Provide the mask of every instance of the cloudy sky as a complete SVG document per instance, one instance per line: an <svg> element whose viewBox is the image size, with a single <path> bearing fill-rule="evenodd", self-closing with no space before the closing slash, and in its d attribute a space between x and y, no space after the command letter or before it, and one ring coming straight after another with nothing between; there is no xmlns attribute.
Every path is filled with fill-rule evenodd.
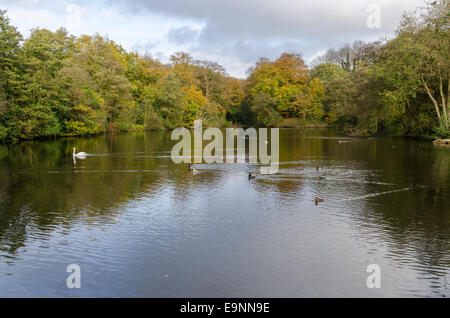
<svg viewBox="0 0 450 318"><path fill-rule="evenodd" d="M397 27L400 16L405 11L410 11L423 5L423 0L97 0L0 0L0 9L6 9L14 25L18 27L24 36L28 36L31 29L37 27L55 30L63 26L74 35L99 33L107 36L127 49L148 54L165 62L172 53L180 50L190 52L196 59L209 59L224 65L230 74L237 77L244 77L247 69L260 57L275 58L284 52L301 53L307 62L326 51L329 47L337 47L357 39L369 41L391 35Z"/></svg>

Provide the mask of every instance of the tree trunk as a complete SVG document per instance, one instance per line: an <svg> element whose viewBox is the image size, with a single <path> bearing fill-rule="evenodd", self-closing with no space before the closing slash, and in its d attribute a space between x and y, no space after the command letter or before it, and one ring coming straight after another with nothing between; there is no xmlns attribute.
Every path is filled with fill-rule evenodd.
<svg viewBox="0 0 450 318"><path fill-rule="evenodd" d="M438 119L441 120L441 117L438 104L436 100L433 96L427 84L422 75L422 78L421 78L424 85L426 91L429 97L432 101L434 105L437 115Z"/></svg>
<svg viewBox="0 0 450 318"><path fill-rule="evenodd" d="M443 83L442 76L440 76L440 87L439 85L440 94L442 102L443 113L444 123L447 128L448 125L448 121L445 96L443 90Z"/></svg>
<svg viewBox="0 0 450 318"><path fill-rule="evenodd" d="M447 114L449 119L450 117L450 78L446 80L448 81L447 95Z"/></svg>

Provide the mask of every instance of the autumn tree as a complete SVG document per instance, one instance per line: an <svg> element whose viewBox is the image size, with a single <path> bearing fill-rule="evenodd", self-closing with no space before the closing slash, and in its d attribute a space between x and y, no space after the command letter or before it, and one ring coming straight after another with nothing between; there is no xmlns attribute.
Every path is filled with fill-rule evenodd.
<svg viewBox="0 0 450 318"><path fill-rule="evenodd" d="M106 113L106 119L104 124L107 129L121 128L121 126L126 130L129 112L134 103L131 94L131 87L130 83L126 77L127 64L124 50L112 41L104 38L97 34L91 37L85 36L78 39L77 44L78 55L74 55L75 63L86 70L89 75L91 83L91 89L100 96L103 101L102 105L103 109Z"/></svg>
<svg viewBox="0 0 450 318"><path fill-rule="evenodd" d="M319 80L311 80L309 76L309 71L300 55L290 54L284 53L277 60L273 61L262 59L252 68L251 73L247 81L247 92L252 107L252 111L257 119L257 123L265 125L269 122L273 125L277 125L281 123L282 118L303 118L305 122L307 118L315 122L320 121L323 114L322 109L322 105L320 99L323 94L323 88ZM279 116L274 114L273 111L278 112Z"/></svg>

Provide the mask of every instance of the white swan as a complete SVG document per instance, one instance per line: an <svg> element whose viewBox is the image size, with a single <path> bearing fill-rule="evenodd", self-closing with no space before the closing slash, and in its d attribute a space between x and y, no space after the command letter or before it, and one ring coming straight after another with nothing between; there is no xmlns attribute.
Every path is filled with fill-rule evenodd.
<svg viewBox="0 0 450 318"><path fill-rule="evenodd" d="M87 155L88 154L84 152L76 153L76 149L74 146L73 151L73 157L75 157L81 159L85 159Z"/></svg>

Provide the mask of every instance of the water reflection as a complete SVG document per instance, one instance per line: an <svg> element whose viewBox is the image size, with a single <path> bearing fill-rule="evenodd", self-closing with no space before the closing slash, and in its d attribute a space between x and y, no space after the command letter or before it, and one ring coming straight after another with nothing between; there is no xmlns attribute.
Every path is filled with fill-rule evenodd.
<svg viewBox="0 0 450 318"><path fill-rule="evenodd" d="M89 138L38 141L0 147L0 274L1 296L62 296L237 297L368 296L449 296L450 257L450 173L449 166L450 150L411 140L383 138L362 139L341 137L328 130L282 130L280 136L280 172L248 181L248 173L258 168L251 164L199 164L195 174L170 161L170 153L173 143L169 134L156 132L112 135ZM65 265L78 262L88 277L85 287L78 291L65 289ZM365 286L366 266L373 263L381 264L383 281L381 290L370 290ZM73 146L89 153L85 160L75 160L72 155ZM324 198L324 202L315 207L314 197Z"/></svg>

